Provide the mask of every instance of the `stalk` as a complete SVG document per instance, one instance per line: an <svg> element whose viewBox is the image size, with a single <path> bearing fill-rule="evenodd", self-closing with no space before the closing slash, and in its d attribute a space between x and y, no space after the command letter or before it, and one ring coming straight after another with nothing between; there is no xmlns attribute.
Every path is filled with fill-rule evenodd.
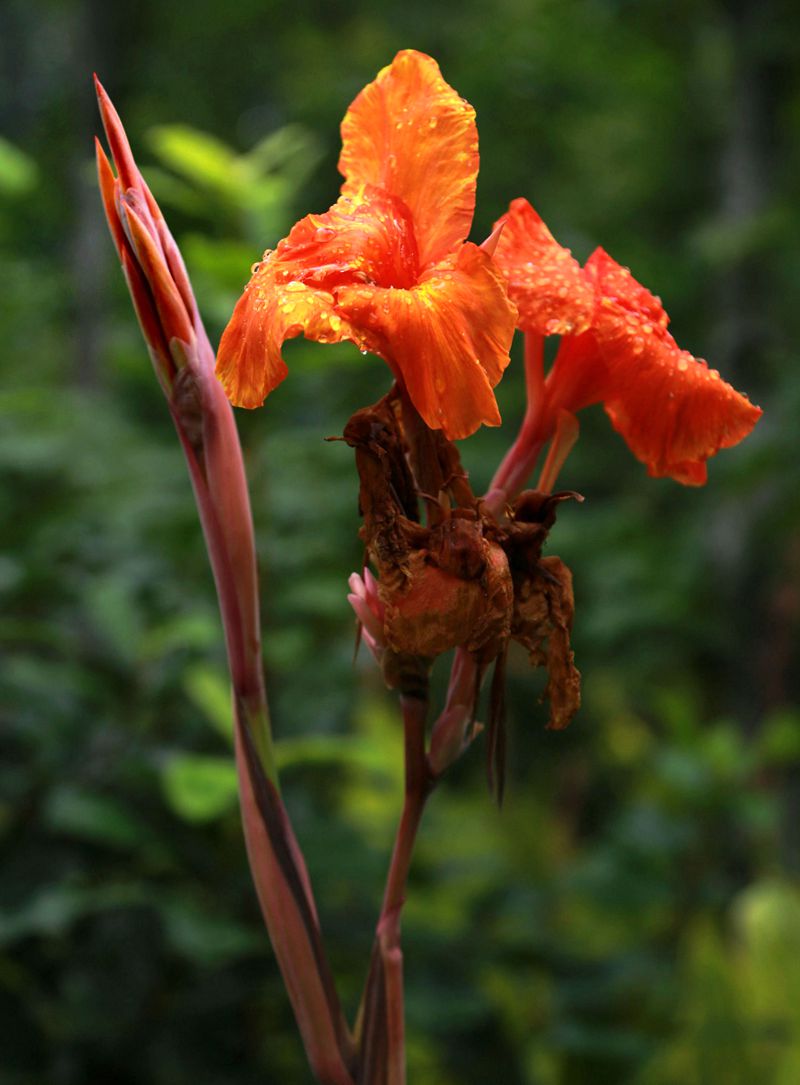
<svg viewBox="0 0 800 1085"><path fill-rule="evenodd" d="M425 805L434 783L425 750L425 724L428 706L427 698L400 695L404 730L405 784L403 808L395 840L373 947L371 964L359 1017L360 1059L358 1085L406 1085L406 1075L403 973L403 958L401 946L401 915L406 896L407 883L415 842Z"/></svg>
<svg viewBox="0 0 800 1085"><path fill-rule="evenodd" d="M101 85L96 81L98 101L117 174L97 143L98 178L109 225L157 377L164 392L186 459L217 590L232 681L237 765L243 826L249 861L263 915L311 1065L321 1085L353 1085L354 1050L324 951L308 873L280 795L263 673L257 573L252 519L241 449L231 407L214 375L214 354L204 329L180 252L135 163L121 121Z"/></svg>

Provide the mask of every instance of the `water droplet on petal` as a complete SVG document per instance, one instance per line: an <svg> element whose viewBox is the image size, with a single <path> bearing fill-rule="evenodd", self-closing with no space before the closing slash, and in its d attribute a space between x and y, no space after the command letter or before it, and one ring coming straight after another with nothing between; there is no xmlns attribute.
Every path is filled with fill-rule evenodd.
<svg viewBox="0 0 800 1085"><path fill-rule="evenodd" d="M335 237L335 230L329 227L319 227L315 232L315 239L319 242L329 241Z"/></svg>
<svg viewBox="0 0 800 1085"><path fill-rule="evenodd" d="M251 265L251 274L256 274L260 270L261 266L261 262L257 261Z"/></svg>
<svg viewBox="0 0 800 1085"><path fill-rule="evenodd" d="M284 288L288 292L300 292L306 290L306 286L302 282L295 280L287 283Z"/></svg>

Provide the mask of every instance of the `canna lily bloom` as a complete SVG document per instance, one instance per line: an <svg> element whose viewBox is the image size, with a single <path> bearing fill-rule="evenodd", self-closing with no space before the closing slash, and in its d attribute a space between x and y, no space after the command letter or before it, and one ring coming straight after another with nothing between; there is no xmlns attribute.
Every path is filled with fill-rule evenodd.
<svg viewBox="0 0 800 1085"><path fill-rule="evenodd" d="M307 216L257 265L220 342L216 372L233 404L257 408L287 374L281 351L284 341L298 335L325 343L347 340L385 359L427 425L451 439L466 437L483 424L498 425L500 418L493 391L507 364L516 315L502 277L488 253L465 240L473 217L479 157L474 109L445 82L434 59L412 50L401 51L355 99L343 120L339 169L344 178L340 199L324 214Z"/></svg>
<svg viewBox="0 0 800 1085"><path fill-rule="evenodd" d="M573 412L601 401L612 423L638 459L646 464L651 477L669 477L688 485L702 485L707 479L706 460L721 449L733 446L747 436L763 412L701 361L679 347L667 329L669 319L660 301L599 247L582 268L567 249L560 246L529 202L517 198L497 225L505 224L494 256L509 281L509 293L519 309L519 328L533 337L559 333L563 338L544 387L544 410L551 433L560 412Z"/></svg>

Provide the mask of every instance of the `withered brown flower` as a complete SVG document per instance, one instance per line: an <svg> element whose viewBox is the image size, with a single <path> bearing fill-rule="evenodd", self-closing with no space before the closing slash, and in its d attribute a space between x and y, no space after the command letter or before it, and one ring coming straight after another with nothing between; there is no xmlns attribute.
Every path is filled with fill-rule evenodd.
<svg viewBox="0 0 800 1085"><path fill-rule="evenodd" d="M402 688L406 679L418 690L421 671L426 673L435 658L454 648L464 648L477 663L476 700L485 669L497 660L489 713L489 745L495 747L502 718L504 663L509 641L515 639L527 649L531 663L548 669L549 727L564 728L580 705L580 679L569 643L574 609L571 574L559 558L541 556L560 501L580 496L570 493L548 495L526 490L499 519L473 494L456 448L439 432L428 429L397 387L373 406L356 412L344 430L344 440L354 448L360 483L359 500L366 557L377 572L383 627L383 669L387 683ZM419 513L421 500L426 510L424 524Z"/></svg>

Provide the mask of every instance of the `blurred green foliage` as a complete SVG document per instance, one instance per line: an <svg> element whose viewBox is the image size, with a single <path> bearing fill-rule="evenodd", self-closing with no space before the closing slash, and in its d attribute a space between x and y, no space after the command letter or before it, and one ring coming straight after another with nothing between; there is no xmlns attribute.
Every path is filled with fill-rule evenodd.
<svg viewBox="0 0 800 1085"><path fill-rule="evenodd" d="M681 345L707 356L767 411L751 440L714 462L705 491L649 480L595 409L562 478L588 499L563 511L550 544L574 569L577 599L576 650L585 678L584 709L565 734L544 732L540 680L521 655L510 658L511 787L501 814L487 800L479 742L432 799L421 834L405 921L410 1079L415 1085L502 1081L507 1085L793 1085L800 1077L800 697L800 529L795 284L800 274L798 12L787 3L501 0L489 18L485 5L327 3L135 4L117 8L72 0L7 1L0 16L0 282L0 368L0 648L0 1081L5 1085L294 1083L310 1080L249 880L236 807L226 672L213 590L185 469L105 235L89 162L95 121L88 73L96 67L125 119L139 159L180 239L212 336L221 330L253 262L304 212L324 209L336 195L337 125L350 99L401 46L424 48L477 109L483 152L476 239L515 195L526 194L581 259L600 243L664 298ZM346 576L360 564L355 473L348 448L322 441L388 386L384 367L348 347L287 346L291 376L262 411L241 417L264 580L265 655L286 797L312 872L335 970L350 1013L358 1001L402 787L397 713L365 653L352 666L353 624L345 599ZM476 488L485 486L522 413L519 361L499 389L506 424L463 445Z"/></svg>

